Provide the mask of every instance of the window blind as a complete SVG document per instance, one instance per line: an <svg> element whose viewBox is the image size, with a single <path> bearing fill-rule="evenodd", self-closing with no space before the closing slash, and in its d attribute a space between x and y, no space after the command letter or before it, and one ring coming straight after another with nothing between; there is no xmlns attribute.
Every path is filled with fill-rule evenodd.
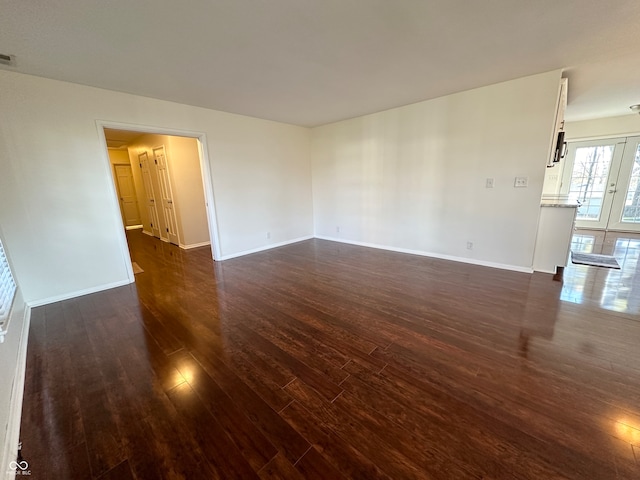
<svg viewBox="0 0 640 480"><path fill-rule="evenodd" d="M16 289L16 285L11 272L6 254L1 241L0 242L0 342L2 341L7 327L10 312Z"/></svg>

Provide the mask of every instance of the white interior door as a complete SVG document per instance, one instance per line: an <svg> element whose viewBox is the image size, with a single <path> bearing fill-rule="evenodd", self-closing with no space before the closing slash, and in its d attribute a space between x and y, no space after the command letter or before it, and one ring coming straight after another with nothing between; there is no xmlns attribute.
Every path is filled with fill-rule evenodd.
<svg viewBox="0 0 640 480"><path fill-rule="evenodd" d="M156 204L155 197L148 160L148 155L146 151L138 155L139 159L139 164L141 169L145 193L145 197L147 201L147 208L150 222L151 232L155 237L160 238L160 231L157 208Z"/></svg>
<svg viewBox="0 0 640 480"><path fill-rule="evenodd" d="M640 231L640 137L629 137L626 140L613 201L608 228L612 230L633 231Z"/></svg>
<svg viewBox="0 0 640 480"><path fill-rule="evenodd" d="M581 202L576 218L576 226L580 228L603 229L607 228L617 184L625 142L625 138L569 143L560 193L568 195L569 199Z"/></svg>
<svg viewBox="0 0 640 480"><path fill-rule="evenodd" d="M179 244L178 234L177 221L170 181L170 179L164 145L153 149L153 154L157 168L162 200L162 208L165 220L166 230L170 243Z"/></svg>
<svg viewBox="0 0 640 480"><path fill-rule="evenodd" d="M139 226L141 223L131 166L130 164L116 164L114 167L117 187L122 215L125 226Z"/></svg>

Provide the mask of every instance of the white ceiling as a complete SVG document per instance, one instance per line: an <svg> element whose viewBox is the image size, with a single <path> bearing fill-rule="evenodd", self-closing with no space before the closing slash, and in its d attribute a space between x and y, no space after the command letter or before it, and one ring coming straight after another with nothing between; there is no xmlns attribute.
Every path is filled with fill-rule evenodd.
<svg viewBox="0 0 640 480"><path fill-rule="evenodd" d="M105 138L108 148L114 148L119 149L124 148L131 143L136 139L145 134L138 131L129 131L106 128L104 128Z"/></svg>
<svg viewBox="0 0 640 480"><path fill-rule="evenodd" d="M562 67L569 78L568 120L628 114L630 104L640 103L640 0L193 0L182 2L167 0L2 0L0 23L0 53L16 55L16 66L3 68L56 79L300 125L314 126Z"/></svg>

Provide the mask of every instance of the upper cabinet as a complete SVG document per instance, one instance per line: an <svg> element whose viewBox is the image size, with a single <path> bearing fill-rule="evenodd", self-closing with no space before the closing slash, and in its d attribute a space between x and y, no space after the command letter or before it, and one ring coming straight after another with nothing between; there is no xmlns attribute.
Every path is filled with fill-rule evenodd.
<svg viewBox="0 0 640 480"><path fill-rule="evenodd" d="M566 147L564 140L564 118L567 105L568 78L562 78L560 86L557 104L552 146L550 154L548 159L547 166L552 167L562 159L564 155Z"/></svg>
<svg viewBox="0 0 640 480"><path fill-rule="evenodd" d="M543 198L548 197L556 197L560 194L562 162L566 152L566 143L564 137L564 117L567 104L568 79L563 78L560 85L556 110L556 114L551 147L547 161L547 167L543 185ZM560 168L550 168L558 166Z"/></svg>

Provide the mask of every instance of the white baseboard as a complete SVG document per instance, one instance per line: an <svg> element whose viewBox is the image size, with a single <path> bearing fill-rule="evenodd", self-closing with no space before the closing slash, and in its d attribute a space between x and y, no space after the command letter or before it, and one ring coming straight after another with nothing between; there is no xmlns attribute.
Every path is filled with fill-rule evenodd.
<svg viewBox="0 0 640 480"><path fill-rule="evenodd" d="M23 402L26 368L26 359L31 312L31 308L27 305L25 307L20 341L17 354L17 359L11 392L8 421L2 458L0 465L0 471L9 478L15 478L10 468L10 462L14 461L17 457L21 422L22 406Z"/></svg>
<svg viewBox="0 0 640 480"><path fill-rule="evenodd" d="M541 269L534 269L536 268L532 269L536 272L552 274L554 275L558 272L545 269L539 268Z"/></svg>
<svg viewBox="0 0 640 480"><path fill-rule="evenodd" d="M481 260L454 256L430 252L394 247L384 245L348 240L341 238L330 237L326 236L316 235L315 238L342 243L378 249L429 257L458 262L500 269L526 273L533 273L533 268L485 261Z"/></svg>
<svg viewBox="0 0 640 480"><path fill-rule="evenodd" d="M125 228L126 230L130 230L143 229L143 225L134 225L132 226L126 226Z"/></svg>
<svg viewBox="0 0 640 480"><path fill-rule="evenodd" d="M311 234L308 236L300 237L298 238L261 247L232 254L222 256L219 260L226 260L242 256L260 252L296 243L314 238Z"/></svg>
<svg viewBox="0 0 640 480"><path fill-rule="evenodd" d="M180 247L181 248L186 250L200 247L212 245L211 244L208 240L207 242L202 242L194 244L184 245L179 245Z"/></svg>
<svg viewBox="0 0 640 480"><path fill-rule="evenodd" d="M134 283L128 279L101 285L56 296L31 301L27 301L27 305L32 308L41 306L57 302L102 291Z"/></svg>

